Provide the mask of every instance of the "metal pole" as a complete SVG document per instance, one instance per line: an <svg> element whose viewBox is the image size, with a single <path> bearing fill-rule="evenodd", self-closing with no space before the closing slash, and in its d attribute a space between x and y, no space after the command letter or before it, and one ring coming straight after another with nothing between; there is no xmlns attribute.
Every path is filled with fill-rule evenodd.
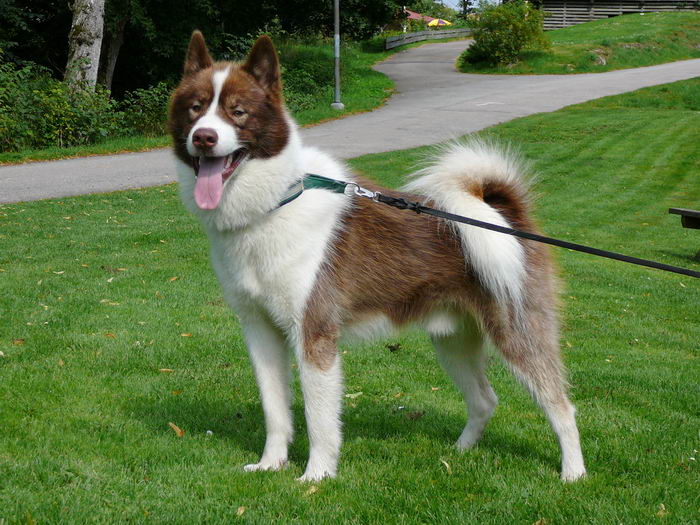
<svg viewBox="0 0 700 525"><path fill-rule="evenodd" d="M339 6L339 0L334 0L334 55L335 69L334 73L335 79L335 86L334 101L331 105L332 108L338 110L343 110L345 106L340 99L340 29Z"/></svg>

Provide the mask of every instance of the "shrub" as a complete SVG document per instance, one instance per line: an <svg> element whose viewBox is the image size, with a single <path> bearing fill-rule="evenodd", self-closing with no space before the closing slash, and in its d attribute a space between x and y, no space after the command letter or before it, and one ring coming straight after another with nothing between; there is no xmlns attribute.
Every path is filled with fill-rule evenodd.
<svg viewBox="0 0 700 525"><path fill-rule="evenodd" d="M478 11L469 17L468 21L473 31L474 43L461 55L460 60L471 63L506 64L516 62L521 52L527 49L549 48L549 43L543 32L544 12L526 1L518 0L497 5L489 4L482 4Z"/></svg>
<svg viewBox="0 0 700 525"><path fill-rule="evenodd" d="M116 133L120 126L121 116L117 110L116 103L110 99L107 91L99 88L94 92L82 91L72 91L62 82L52 78L49 71L33 64L18 67L8 63L0 63L0 150L13 151L21 149L71 146L93 143Z"/></svg>
<svg viewBox="0 0 700 525"><path fill-rule="evenodd" d="M98 143L108 138L137 135L155 136L164 135L170 87L164 82L147 89L139 89L127 93L121 102L112 99L108 91L98 85L95 91L73 91L65 83L52 77L49 70L30 63L20 66L0 61L0 151L77 146Z"/></svg>
<svg viewBox="0 0 700 525"><path fill-rule="evenodd" d="M317 40L314 45L306 44L301 44L296 41L288 41L278 44L278 50L282 66L282 75L285 100L288 108L293 114L316 106L320 93L327 93L330 99L334 78L332 44L328 41L323 42Z"/></svg>
<svg viewBox="0 0 700 525"><path fill-rule="evenodd" d="M123 113L123 121L121 134L128 135L160 136L166 133L165 125L167 118L167 109L172 87L161 81L156 86L146 89L139 89L126 93L121 105Z"/></svg>

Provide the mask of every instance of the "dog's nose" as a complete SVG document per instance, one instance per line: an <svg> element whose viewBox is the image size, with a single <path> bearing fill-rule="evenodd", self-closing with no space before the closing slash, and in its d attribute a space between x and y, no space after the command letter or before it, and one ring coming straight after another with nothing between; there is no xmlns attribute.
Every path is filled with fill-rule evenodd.
<svg viewBox="0 0 700 525"><path fill-rule="evenodd" d="M194 132L192 140L194 146L200 148L204 149L208 149L212 148L217 144L218 140L218 134L214 129L210 128L199 128Z"/></svg>

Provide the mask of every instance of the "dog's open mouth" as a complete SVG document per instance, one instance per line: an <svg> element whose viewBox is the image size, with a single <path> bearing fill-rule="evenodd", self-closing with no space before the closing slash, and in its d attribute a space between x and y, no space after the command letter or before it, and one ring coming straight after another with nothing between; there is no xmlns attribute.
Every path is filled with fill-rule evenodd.
<svg viewBox="0 0 700 525"><path fill-rule="evenodd" d="M197 179L195 185L194 193L195 201L200 209L209 210L215 209L218 205L222 196L224 183L234 172L240 165L247 156L247 148L240 148L231 154L223 157L209 157L205 156L192 158Z"/></svg>

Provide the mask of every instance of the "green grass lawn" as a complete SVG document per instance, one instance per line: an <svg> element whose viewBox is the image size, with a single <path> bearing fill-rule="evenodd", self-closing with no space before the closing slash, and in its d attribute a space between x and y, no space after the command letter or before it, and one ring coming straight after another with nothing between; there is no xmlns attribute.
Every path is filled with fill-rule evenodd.
<svg viewBox="0 0 700 525"><path fill-rule="evenodd" d="M563 484L558 479L559 449L544 417L495 357L488 373L502 401L478 448L462 455L451 448L464 424L463 404L437 363L424 335L412 332L394 340L344 346L347 399L344 412L345 437L338 479L313 485L296 483L309 451L298 384L294 404L296 436L288 472L243 474L241 466L257 460L265 438L261 406L235 318L225 306L208 261L207 244L194 219L181 207L174 185L159 188L0 206L0 523L481 523L564 524L697 523L700 509L700 289L696 280L561 250L555 253L563 273L562 347L569 370L589 476L579 483ZM678 217L666 214L669 206L700 206L700 79L695 79L520 119L487 130L487 134L518 145L536 168L537 215L547 234L700 270L691 257L700 247L700 232L681 228ZM392 186L426 154L425 148L353 159L353 168ZM169 422L186 432L178 438Z"/></svg>
<svg viewBox="0 0 700 525"><path fill-rule="evenodd" d="M551 43L551 50L524 52L516 64L492 67L470 64L464 61L459 61L459 68L464 72L524 74L554 74L599 72L652 65L680 60L700 57L700 11L632 14L594 21L545 33Z"/></svg>

